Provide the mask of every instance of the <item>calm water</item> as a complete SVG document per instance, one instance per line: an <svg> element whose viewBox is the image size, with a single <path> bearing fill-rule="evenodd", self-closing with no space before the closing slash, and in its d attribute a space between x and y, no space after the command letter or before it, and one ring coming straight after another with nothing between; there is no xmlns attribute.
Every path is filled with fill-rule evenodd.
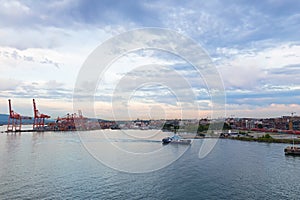
<svg viewBox="0 0 300 200"><path fill-rule="evenodd" d="M219 140L212 152L203 159L198 159L198 153L203 140L196 140L178 160L165 168L149 173L139 173L135 174L122 172L109 168L97 160L84 148L77 133L48 133L36 133L12 134L8 135L0 133L0 199L15 199L19 198L42 199L172 199L300 199L300 157L285 157L283 151L285 144L269 144L228 140ZM132 151L135 147L139 151L145 151L152 148L168 149L175 153L183 146L173 145L162 146L158 139L162 136L156 136L151 140L129 140L119 139L120 131L110 131L114 142L127 147ZM103 145L100 149L108 155L113 156ZM94 132L86 132L87 136ZM140 134L147 134L146 130Z"/></svg>

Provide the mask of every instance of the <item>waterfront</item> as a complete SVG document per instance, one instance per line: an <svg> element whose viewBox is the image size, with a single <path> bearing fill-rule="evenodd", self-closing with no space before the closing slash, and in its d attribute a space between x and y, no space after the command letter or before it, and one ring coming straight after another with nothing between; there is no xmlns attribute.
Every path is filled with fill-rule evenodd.
<svg viewBox="0 0 300 200"><path fill-rule="evenodd" d="M0 134L0 199L14 199L18 198L43 199L137 199L145 198L150 199L298 199L300 194L299 177L300 157L285 156L283 150L286 144L271 144L220 139L211 153L203 159L198 158L199 149L204 140L195 140L193 143L179 159L163 169L148 173L135 174L116 171L104 165L89 154L82 144L77 132L46 132L44 133ZM109 132L117 143L131 150L135 148L144 151L154 148L169 148L175 151L183 147L176 145L163 146L158 139L160 135L155 136L154 140L147 141L147 139L137 141L123 140L118 139L121 130L115 130ZM111 153L103 145L101 150L109 155ZM88 136L96 132L84 132ZM143 135L149 131L143 131Z"/></svg>

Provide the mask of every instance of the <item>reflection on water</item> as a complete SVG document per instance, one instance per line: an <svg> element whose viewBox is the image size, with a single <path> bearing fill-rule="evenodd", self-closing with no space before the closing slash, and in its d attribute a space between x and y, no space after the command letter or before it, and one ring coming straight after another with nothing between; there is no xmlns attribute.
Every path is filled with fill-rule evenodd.
<svg viewBox="0 0 300 200"><path fill-rule="evenodd" d="M79 135L75 132L48 132L42 133L0 134L0 199L13 199L20 198L41 199L45 198L50 199L58 198L63 199L70 198L89 199L93 198L100 199L139 199L143 198L150 199L291 199L299 199L300 157L285 156L283 150L286 144L269 144L228 140L219 140L212 152L206 158L198 159L198 153L203 140L196 140L187 148L180 145L169 145L163 146L159 140L168 133L160 133L145 139L146 130L142 132L142 137L137 139L116 130L106 132L106 137L103 133L83 132ZM100 151L116 162L122 161L123 157L110 151L109 143L112 143L118 147L129 152L136 152L143 154L154 152L163 152L147 163L136 162L137 168L146 165L152 166L164 160L165 156L178 155L183 152L182 156L166 167L149 173L134 174L121 172L108 167L94 157L85 149L84 145L91 146L96 153ZM135 162L126 157L129 166ZM132 132L129 134L138 134L138 132Z"/></svg>

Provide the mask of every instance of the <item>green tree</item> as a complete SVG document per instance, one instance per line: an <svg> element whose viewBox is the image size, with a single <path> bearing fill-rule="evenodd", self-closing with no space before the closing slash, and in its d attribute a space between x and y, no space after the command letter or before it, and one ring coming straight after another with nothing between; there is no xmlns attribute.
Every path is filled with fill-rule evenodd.
<svg viewBox="0 0 300 200"><path fill-rule="evenodd" d="M273 138L269 135L271 134L264 134L266 135L262 136L262 138L270 139Z"/></svg>
<svg viewBox="0 0 300 200"><path fill-rule="evenodd" d="M223 130L227 130L232 129L230 125L231 124L225 123L224 122Z"/></svg>
<svg viewBox="0 0 300 200"><path fill-rule="evenodd" d="M203 132L208 130L209 126L209 124L202 125L200 124L199 124L197 133L198 132Z"/></svg>

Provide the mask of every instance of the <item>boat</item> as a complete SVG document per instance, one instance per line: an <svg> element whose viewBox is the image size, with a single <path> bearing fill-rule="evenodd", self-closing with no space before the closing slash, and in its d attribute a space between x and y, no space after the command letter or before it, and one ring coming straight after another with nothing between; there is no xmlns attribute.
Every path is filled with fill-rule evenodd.
<svg viewBox="0 0 300 200"><path fill-rule="evenodd" d="M294 142L294 138L293 136L293 141L292 146L288 146L284 149L285 155L299 155L300 157L300 147L296 146L295 146Z"/></svg>
<svg viewBox="0 0 300 200"><path fill-rule="evenodd" d="M300 157L300 147L294 146L289 146L284 149L285 155L299 155Z"/></svg>
<svg viewBox="0 0 300 200"><path fill-rule="evenodd" d="M166 137L162 139L162 143L165 144L170 144L168 143L177 144L187 144L187 145L191 144L191 140L189 139L183 139L179 136L176 134L175 134L171 137Z"/></svg>
<svg viewBox="0 0 300 200"><path fill-rule="evenodd" d="M162 141L163 144L167 144L171 142L172 140L172 138L170 137L165 137L167 138L163 138Z"/></svg>

